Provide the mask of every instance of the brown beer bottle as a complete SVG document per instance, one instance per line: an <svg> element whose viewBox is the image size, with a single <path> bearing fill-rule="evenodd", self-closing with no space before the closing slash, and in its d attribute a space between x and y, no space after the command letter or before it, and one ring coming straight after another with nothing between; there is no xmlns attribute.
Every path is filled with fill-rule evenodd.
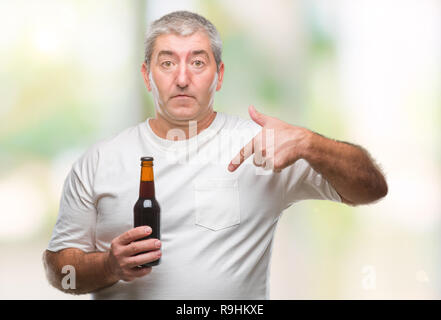
<svg viewBox="0 0 441 320"><path fill-rule="evenodd" d="M150 226L152 229L152 233L148 236L136 241L145 240L151 238L160 239L160 207L155 197L155 193L153 171L153 157L141 157L141 171L139 195L138 199L134 206L134 227L143 226ZM149 267L159 265L161 259L159 259L152 262L141 265L141 267ZM144 251L138 254L146 253Z"/></svg>

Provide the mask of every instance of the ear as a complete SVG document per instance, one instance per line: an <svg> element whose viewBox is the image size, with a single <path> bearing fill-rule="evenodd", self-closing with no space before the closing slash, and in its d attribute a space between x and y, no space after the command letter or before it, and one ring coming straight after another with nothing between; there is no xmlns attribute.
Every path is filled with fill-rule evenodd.
<svg viewBox="0 0 441 320"><path fill-rule="evenodd" d="M147 88L148 91L151 91L151 86L149 78L149 72L148 68L146 64L146 62L145 61L142 65L141 70L142 76L143 74L143 79Z"/></svg>
<svg viewBox="0 0 441 320"><path fill-rule="evenodd" d="M224 69L224 63L221 61L219 68L218 75L218 81L216 89L216 91L219 91L221 89L223 81Z"/></svg>

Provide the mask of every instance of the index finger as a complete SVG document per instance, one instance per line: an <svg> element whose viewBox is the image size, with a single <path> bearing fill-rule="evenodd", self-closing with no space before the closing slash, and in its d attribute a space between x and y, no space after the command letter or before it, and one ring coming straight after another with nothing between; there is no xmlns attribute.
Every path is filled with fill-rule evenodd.
<svg viewBox="0 0 441 320"><path fill-rule="evenodd" d="M255 136L251 141L246 144L234 158L233 158L228 167L228 170L232 172L236 170L244 161L254 153L254 146Z"/></svg>
<svg viewBox="0 0 441 320"><path fill-rule="evenodd" d="M122 234L118 237L118 242L123 245L125 245L129 244L134 241L142 238L145 237L150 234L152 230L149 226L138 226L140 227L133 228Z"/></svg>

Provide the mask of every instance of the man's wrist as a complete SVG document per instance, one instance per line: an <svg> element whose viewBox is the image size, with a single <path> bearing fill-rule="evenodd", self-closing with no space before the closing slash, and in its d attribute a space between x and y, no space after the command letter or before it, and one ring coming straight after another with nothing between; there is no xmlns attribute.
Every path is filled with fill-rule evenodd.
<svg viewBox="0 0 441 320"><path fill-rule="evenodd" d="M304 130L304 134L303 143L299 146L299 150L296 151L300 153L300 158L302 158L308 161L308 162L313 158L312 155L314 148L314 144L316 144L316 140L318 135L311 131L305 128L303 128Z"/></svg>
<svg viewBox="0 0 441 320"><path fill-rule="evenodd" d="M114 272L112 267L111 264L110 255L110 251L108 251L104 253L103 258L103 267L106 277L109 281L110 282L115 283L119 281L120 280Z"/></svg>

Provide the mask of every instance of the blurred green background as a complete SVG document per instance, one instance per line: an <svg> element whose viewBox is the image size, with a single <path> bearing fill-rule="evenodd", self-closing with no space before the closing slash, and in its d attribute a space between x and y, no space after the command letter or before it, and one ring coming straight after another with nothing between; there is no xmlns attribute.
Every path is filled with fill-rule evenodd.
<svg viewBox="0 0 441 320"><path fill-rule="evenodd" d="M379 203L355 208L327 201L302 201L284 212L276 231L271 269L270 296L274 299L435 299L441 298L440 258L441 204L441 138L441 2L436 0L370 0L174 1L72 0L0 1L0 201L2 208L0 219L0 299L85 299L89 297L65 295L48 286L40 258L49 240L56 218L63 182L73 162L92 144L154 115L152 99L144 86L140 72L143 55L143 39L148 23L162 15L178 9L187 9L204 15L216 25L224 42L223 60L226 66L223 89L215 96L215 110L247 117L247 106L253 103L260 111L310 129L331 138L363 145L385 171L389 185L388 197Z"/></svg>

